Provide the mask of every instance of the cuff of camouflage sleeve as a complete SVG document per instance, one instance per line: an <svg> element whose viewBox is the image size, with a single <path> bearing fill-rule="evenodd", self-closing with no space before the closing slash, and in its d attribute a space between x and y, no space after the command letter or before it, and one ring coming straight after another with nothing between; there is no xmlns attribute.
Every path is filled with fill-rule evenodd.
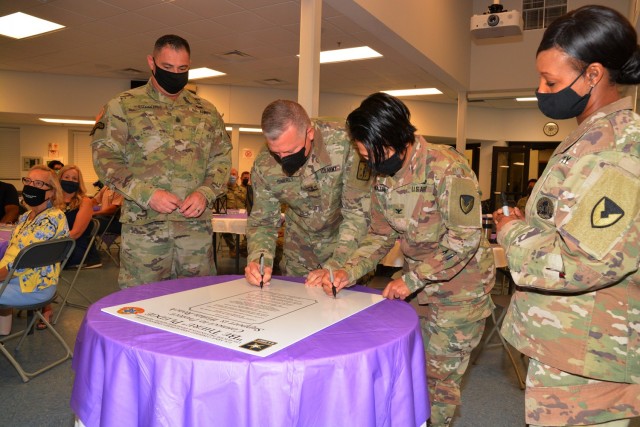
<svg viewBox="0 0 640 427"><path fill-rule="evenodd" d="M134 202L146 210L149 206L150 201L155 191L160 189L147 185L135 185L132 190L129 196Z"/></svg>
<svg viewBox="0 0 640 427"><path fill-rule="evenodd" d="M205 186L201 186L197 188L194 190L200 193L205 197L206 201L207 207L211 208L212 207L215 200L214 194L211 188Z"/></svg>
<svg viewBox="0 0 640 427"><path fill-rule="evenodd" d="M426 284L421 280L419 278L415 272L410 272L403 274L402 278L405 283L412 294L417 290L424 288Z"/></svg>
<svg viewBox="0 0 640 427"><path fill-rule="evenodd" d="M510 221L505 224L497 234L496 238L498 243L499 244L504 247L505 247L504 242L506 239L509 232L513 227L519 223L521 222L519 221Z"/></svg>

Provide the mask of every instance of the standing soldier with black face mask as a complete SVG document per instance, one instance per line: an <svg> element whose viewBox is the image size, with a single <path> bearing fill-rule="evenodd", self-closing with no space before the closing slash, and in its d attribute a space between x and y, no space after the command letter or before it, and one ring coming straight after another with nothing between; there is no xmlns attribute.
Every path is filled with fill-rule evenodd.
<svg viewBox="0 0 640 427"><path fill-rule="evenodd" d="M225 193L231 162L230 154L231 146L220 115L212 104L184 89L187 83L190 64L190 50L188 42L179 36L167 35L156 40L153 53L146 58L153 74L146 86L124 92L109 102L98 118L93 130L93 161L100 180L123 195L125 199L120 219L123 224L122 231L121 267L119 281L121 287L129 287L151 282L183 277L202 276L215 274L212 243L211 208L215 199Z"/></svg>
<svg viewBox="0 0 640 427"><path fill-rule="evenodd" d="M282 274L290 276L307 276L307 285L320 286L323 275L328 274L327 267L338 268L357 247L359 241L367 233L369 204L370 174L365 162L361 160L349 140L342 123L310 119L304 109L296 101L278 100L268 105L262 114L262 129L268 144L258 155L253 166L251 177L254 193L254 202L247 229L249 255L245 275L250 284L258 285L262 278L267 284L271 277L282 203L288 206L285 215L284 255L281 264ZM260 273L258 264L261 254L264 254L264 278Z"/></svg>

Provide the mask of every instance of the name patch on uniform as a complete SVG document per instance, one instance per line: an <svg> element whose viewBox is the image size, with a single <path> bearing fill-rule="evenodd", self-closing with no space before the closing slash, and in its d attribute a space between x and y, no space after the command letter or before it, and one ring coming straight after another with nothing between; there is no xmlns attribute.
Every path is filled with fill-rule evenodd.
<svg viewBox="0 0 640 427"><path fill-rule="evenodd" d="M293 181L295 179L292 177L285 177L277 179L276 183L279 184L281 184Z"/></svg>
<svg viewBox="0 0 640 427"><path fill-rule="evenodd" d="M370 179L371 175L371 170L367 162L361 159L358 165L358 168L356 177L358 180L367 181Z"/></svg>
<svg viewBox="0 0 640 427"><path fill-rule="evenodd" d="M416 193L425 193L427 188L427 186L425 185L413 185L411 188L411 192Z"/></svg>
<svg viewBox="0 0 640 427"><path fill-rule="evenodd" d="M606 196L601 198L599 202L594 207L591 214L591 226L594 228L606 228L612 226L622 218L625 213L623 209Z"/></svg>
<svg viewBox="0 0 640 427"><path fill-rule="evenodd" d="M543 219L547 220L552 218L554 213L554 206L553 202L550 198L546 197L542 197L536 201L536 209L537 215Z"/></svg>
<svg viewBox="0 0 640 427"><path fill-rule="evenodd" d="M332 166L328 166L320 169L319 172L320 173L326 173L335 172L340 170L340 166L339 165L336 165Z"/></svg>
<svg viewBox="0 0 640 427"><path fill-rule="evenodd" d="M374 187L375 191L380 192L384 192L385 194L388 190L388 187L384 186L386 185L379 184L375 184Z"/></svg>
<svg viewBox="0 0 640 427"><path fill-rule="evenodd" d="M460 195L460 206L461 210L465 215L469 214L472 210L474 205L474 198L472 195L462 194L464 195Z"/></svg>
<svg viewBox="0 0 640 427"><path fill-rule="evenodd" d="M92 136L95 134L96 130L105 128L105 124L104 123L99 121L100 122L96 122L94 126L90 132L89 135Z"/></svg>

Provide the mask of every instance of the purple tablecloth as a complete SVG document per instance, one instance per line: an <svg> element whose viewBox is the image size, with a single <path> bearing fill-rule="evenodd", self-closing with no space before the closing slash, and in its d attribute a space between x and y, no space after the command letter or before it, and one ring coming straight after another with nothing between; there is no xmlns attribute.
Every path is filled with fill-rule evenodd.
<svg viewBox="0 0 640 427"><path fill-rule="evenodd" d="M5 253L11 238L12 231L8 230L0 230L0 259L3 257Z"/></svg>
<svg viewBox="0 0 640 427"><path fill-rule="evenodd" d="M236 279L241 276L222 276L175 280L130 288L105 297L90 307L77 336L73 366L76 374L70 405L86 427L134 425L149 426L420 426L429 416L424 354L418 318L414 310L404 302L386 300L265 358L246 354L135 323L101 312L100 308ZM355 288L369 293L368 288Z"/></svg>

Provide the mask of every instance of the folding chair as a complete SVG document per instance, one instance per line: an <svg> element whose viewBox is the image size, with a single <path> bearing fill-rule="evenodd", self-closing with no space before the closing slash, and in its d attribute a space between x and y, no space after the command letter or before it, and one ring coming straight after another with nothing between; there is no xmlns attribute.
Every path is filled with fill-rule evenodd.
<svg viewBox="0 0 640 427"><path fill-rule="evenodd" d="M18 372L24 383L32 378L62 363L68 359L72 358L73 354L71 350L64 340L42 314L41 310L55 299L55 295L47 301L32 304L14 305L0 305L0 309L8 309L12 308L26 311L35 315L29 315L27 321L27 327L23 330L11 334L0 339L0 350ZM33 328L38 319L47 325L47 329L57 340L65 350L65 356L33 372L27 372L7 348L5 344L12 339L21 337L14 351L16 356L27 335L33 335ZM7 276L0 286L0 296L4 292L16 270L21 269L42 267L60 263L60 270L64 267L75 246L75 241L70 238L61 238L33 244L22 249L17 256Z"/></svg>
<svg viewBox="0 0 640 427"><path fill-rule="evenodd" d="M500 331L511 300L513 287L504 250L500 251L494 251L494 258L497 272L500 272L503 276L503 280L506 279L509 281L509 295L490 295L497 309L491 313L491 318L493 322L493 327L479 345L473 361L474 365L479 356L485 348L489 348L501 345L505 350L516 375L520 389L525 390L525 382L519 368L508 344L502 335ZM498 336L501 343L489 344L494 335ZM500 313L496 318L496 310L500 309Z"/></svg>
<svg viewBox="0 0 640 427"><path fill-rule="evenodd" d="M72 290L74 291L79 295L83 297L89 304L94 303L86 295L79 290L74 288L80 272L84 265L87 256L95 240L100 224L98 220L94 218L90 221L91 230L89 235L90 239L87 248L84 253L80 262L76 268L75 273L71 281L64 277L61 271L60 278L59 279L69 284L67 291L61 303L58 312L53 321L53 324L57 324L59 318L65 306L69 306L82 309L87 309L88 306L67 301Z"/></svg>
<svg viewBox="0 0 640 427"><path fill-rule="evenodd" d="M120 247L117 242L117 240L120 236L120 233L116 233L109 230L114 221L119 221L120 213L121 208L117 208L119 209L111 216L107 225L105 229L100 236L96 238L98 249L106 253L118 267L120 262L116 259L112 253L112 246L116 246L118 254L119 253Z"/></svg>

